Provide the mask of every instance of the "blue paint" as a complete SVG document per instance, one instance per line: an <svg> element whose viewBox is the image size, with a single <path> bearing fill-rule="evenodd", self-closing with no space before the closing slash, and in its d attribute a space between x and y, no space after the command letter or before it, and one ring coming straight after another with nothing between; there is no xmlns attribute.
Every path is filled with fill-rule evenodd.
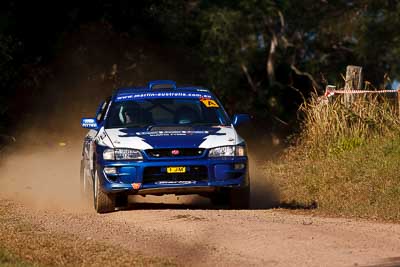
<svg viewBox="0 0 400 267"><path fill-rule="evenodd" d="M247 114L235 114L233 117L233 118L232 122L234 126L238 126L247 122L250 122L250 116Z"/></svg>
<svg viewBox="0 0 400 267"><path fill-rule="evenodd" d="M152 81L148 82L147 88L152 91L153 87L158 86L160 88L168 88L175 89L177 88L176 83L176 82L169 80L155 80L157 81Z"/></svg>

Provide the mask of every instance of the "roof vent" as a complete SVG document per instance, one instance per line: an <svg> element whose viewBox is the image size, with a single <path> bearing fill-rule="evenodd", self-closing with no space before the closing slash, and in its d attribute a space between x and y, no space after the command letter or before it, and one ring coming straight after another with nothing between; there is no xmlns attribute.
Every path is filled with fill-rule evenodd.
<svg viewBox="0 0 400 267"><path fill-rule="evenodd" d="M171 80L155 80L157 81L152 81L148 82L148 89L152 90L163 89L176 89L176 82Z"/></svg>

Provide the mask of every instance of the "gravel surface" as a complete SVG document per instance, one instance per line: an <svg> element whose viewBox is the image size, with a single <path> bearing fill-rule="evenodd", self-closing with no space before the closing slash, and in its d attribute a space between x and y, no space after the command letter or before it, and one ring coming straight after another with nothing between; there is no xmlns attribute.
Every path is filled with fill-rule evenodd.
<svg viewBox="0 0 400 267"><path fill-rule="evenodd" d="M39 209L30 209L26 205L3 199L0 205L15 217L13 222L20 220L29 225L40 226L32 235L32 240L46 233L52 233L60 236L59 242L65 242L66 237L74 236L77 243L84 242L92 244L97 243L114 248L132 252L132 260L139 254L144 256L161 258L179 265L202 266L230 266L234 265L277 266L338 266L377 265L396 266L400 265L400 240L400 225L332 218L321 218L305 215L295 215L279 210L249 210L245 211L208 209L204 206L196 206L161 204L154 205L142 204L131 205L130 209L102 215L96 214L90 210L73 212L69 210ZM9 227L2 225L0 232L1 237L10 234ZM30 243L31 250L36 247ZM13 241L7 245L13 247ZM58 265L64 265L61 260Z"/></svg>
<svg viewBox="0 0 400 267"><path fill-rule="evenodd" d="M231 210L211 206L207 199L182 197L178 199L174 197L144 198L148 203L138 203L142 198L130 200L129 209L102 215L97 214L90 208L84 206L78 199L78 182L80 152L78 148L67 145L62 147L54 147L44 150L14 153L2 161L0 183L0 248L3 247L29 260L49 265L86 266L108 265L110 262L116 265L168 265L173 264L189 266L394 266L400 266L400 225L342 218L323 218L310 215L299 215L289 211L262 208L253 210ZM57 250L50 250L55 246Z"/></svg>

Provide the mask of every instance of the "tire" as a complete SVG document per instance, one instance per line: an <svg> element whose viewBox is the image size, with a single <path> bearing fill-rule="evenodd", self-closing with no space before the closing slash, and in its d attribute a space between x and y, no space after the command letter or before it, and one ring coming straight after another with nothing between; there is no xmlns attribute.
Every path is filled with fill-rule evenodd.
<svg viewBox="0 0 400 267"><path fill-rule="evenodd" d="M82 198L84 191L84 170L85 172L84 167L84 160L82 159L80 163L80 194Z"/></svg>
<svg viewBox="0 0 400 267"><path fill-rule="evenodd" d="M97 171L95 171L94 183L93 184L93 189L94 207L97 213L104 213L111 212L115 210L115 195L111 194L106 194L106 193L102 191Z"/></svg>
<svg viewBox="0 0 400 267"><path fill-rule="evenodd" d="M246 187L237 189L231 189L230 194L229 203L231 208L236 209L248 209L250 206L250 185Z"/></svg>
<svg viewBox="0 0 400 267"><path fill-rule="evenodd" d="M88 178L90 178L91 177L87 177L88 172L85 168L84 160L82 158L80 166L80 194L81 200L87 203L89 203L91 192L92 191L91 188L88 183Z"/></svg>

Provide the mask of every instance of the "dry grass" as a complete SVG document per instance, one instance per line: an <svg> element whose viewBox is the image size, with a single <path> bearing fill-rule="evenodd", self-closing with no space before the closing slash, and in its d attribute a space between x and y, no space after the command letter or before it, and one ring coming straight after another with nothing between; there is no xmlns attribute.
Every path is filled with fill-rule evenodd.
<svg viewBox="0 0 400 267"><path fill-rule="evenodd" d="M318 155L335 152L340 152L348 150L366 143L372 139L383 136L391 136L400 130L400 120L394 105L387 99L376 96L370 97L358 96L353 104L349 107L344 106L341 102L341 98L331 99L329 104L324 103L317 97L312 98L310 102L304 104L301 109L303 116L303 131L300 138L300 145L307 151Z"/></svg>
<svg viewBox="0 0 400 267"><path fill-rule="evenodd" d="M123 248L103 242L88 239L61 232L55 232L44 228L40 225L34 224L28 218L22 217L19 213L12 211L15 204L2 199L2 205L0 205L0 266L19 266L23 267L34 266L177 266L169 259L148 257L144 256L137 252L129 251Z"/></svg>
<svg viewBox="0 0 400 267"><path fill-rule="evenodd" d="M5 267L36 267L40 266L40 265L29 263L14 255L8 252L9 251L5 249L0 247L0 266Z"/></svg>
<svg viewBox="0 0 400 267"><path fill-rule="evenodd" d="M378 98L360 99L350 108L346 108L337 100L327 105L322 105L315 99L303 106L304 118L303 131L299 139L299 143L286 151L282 158L265 166L264 171L268 177L272 177L278 185L282 202L296 203L305 206L316 202L318 206L316 212L339 216L352 216L400 221L400 170L399 166L400 158L400 121L397 113L389 102Z"/></svg>

